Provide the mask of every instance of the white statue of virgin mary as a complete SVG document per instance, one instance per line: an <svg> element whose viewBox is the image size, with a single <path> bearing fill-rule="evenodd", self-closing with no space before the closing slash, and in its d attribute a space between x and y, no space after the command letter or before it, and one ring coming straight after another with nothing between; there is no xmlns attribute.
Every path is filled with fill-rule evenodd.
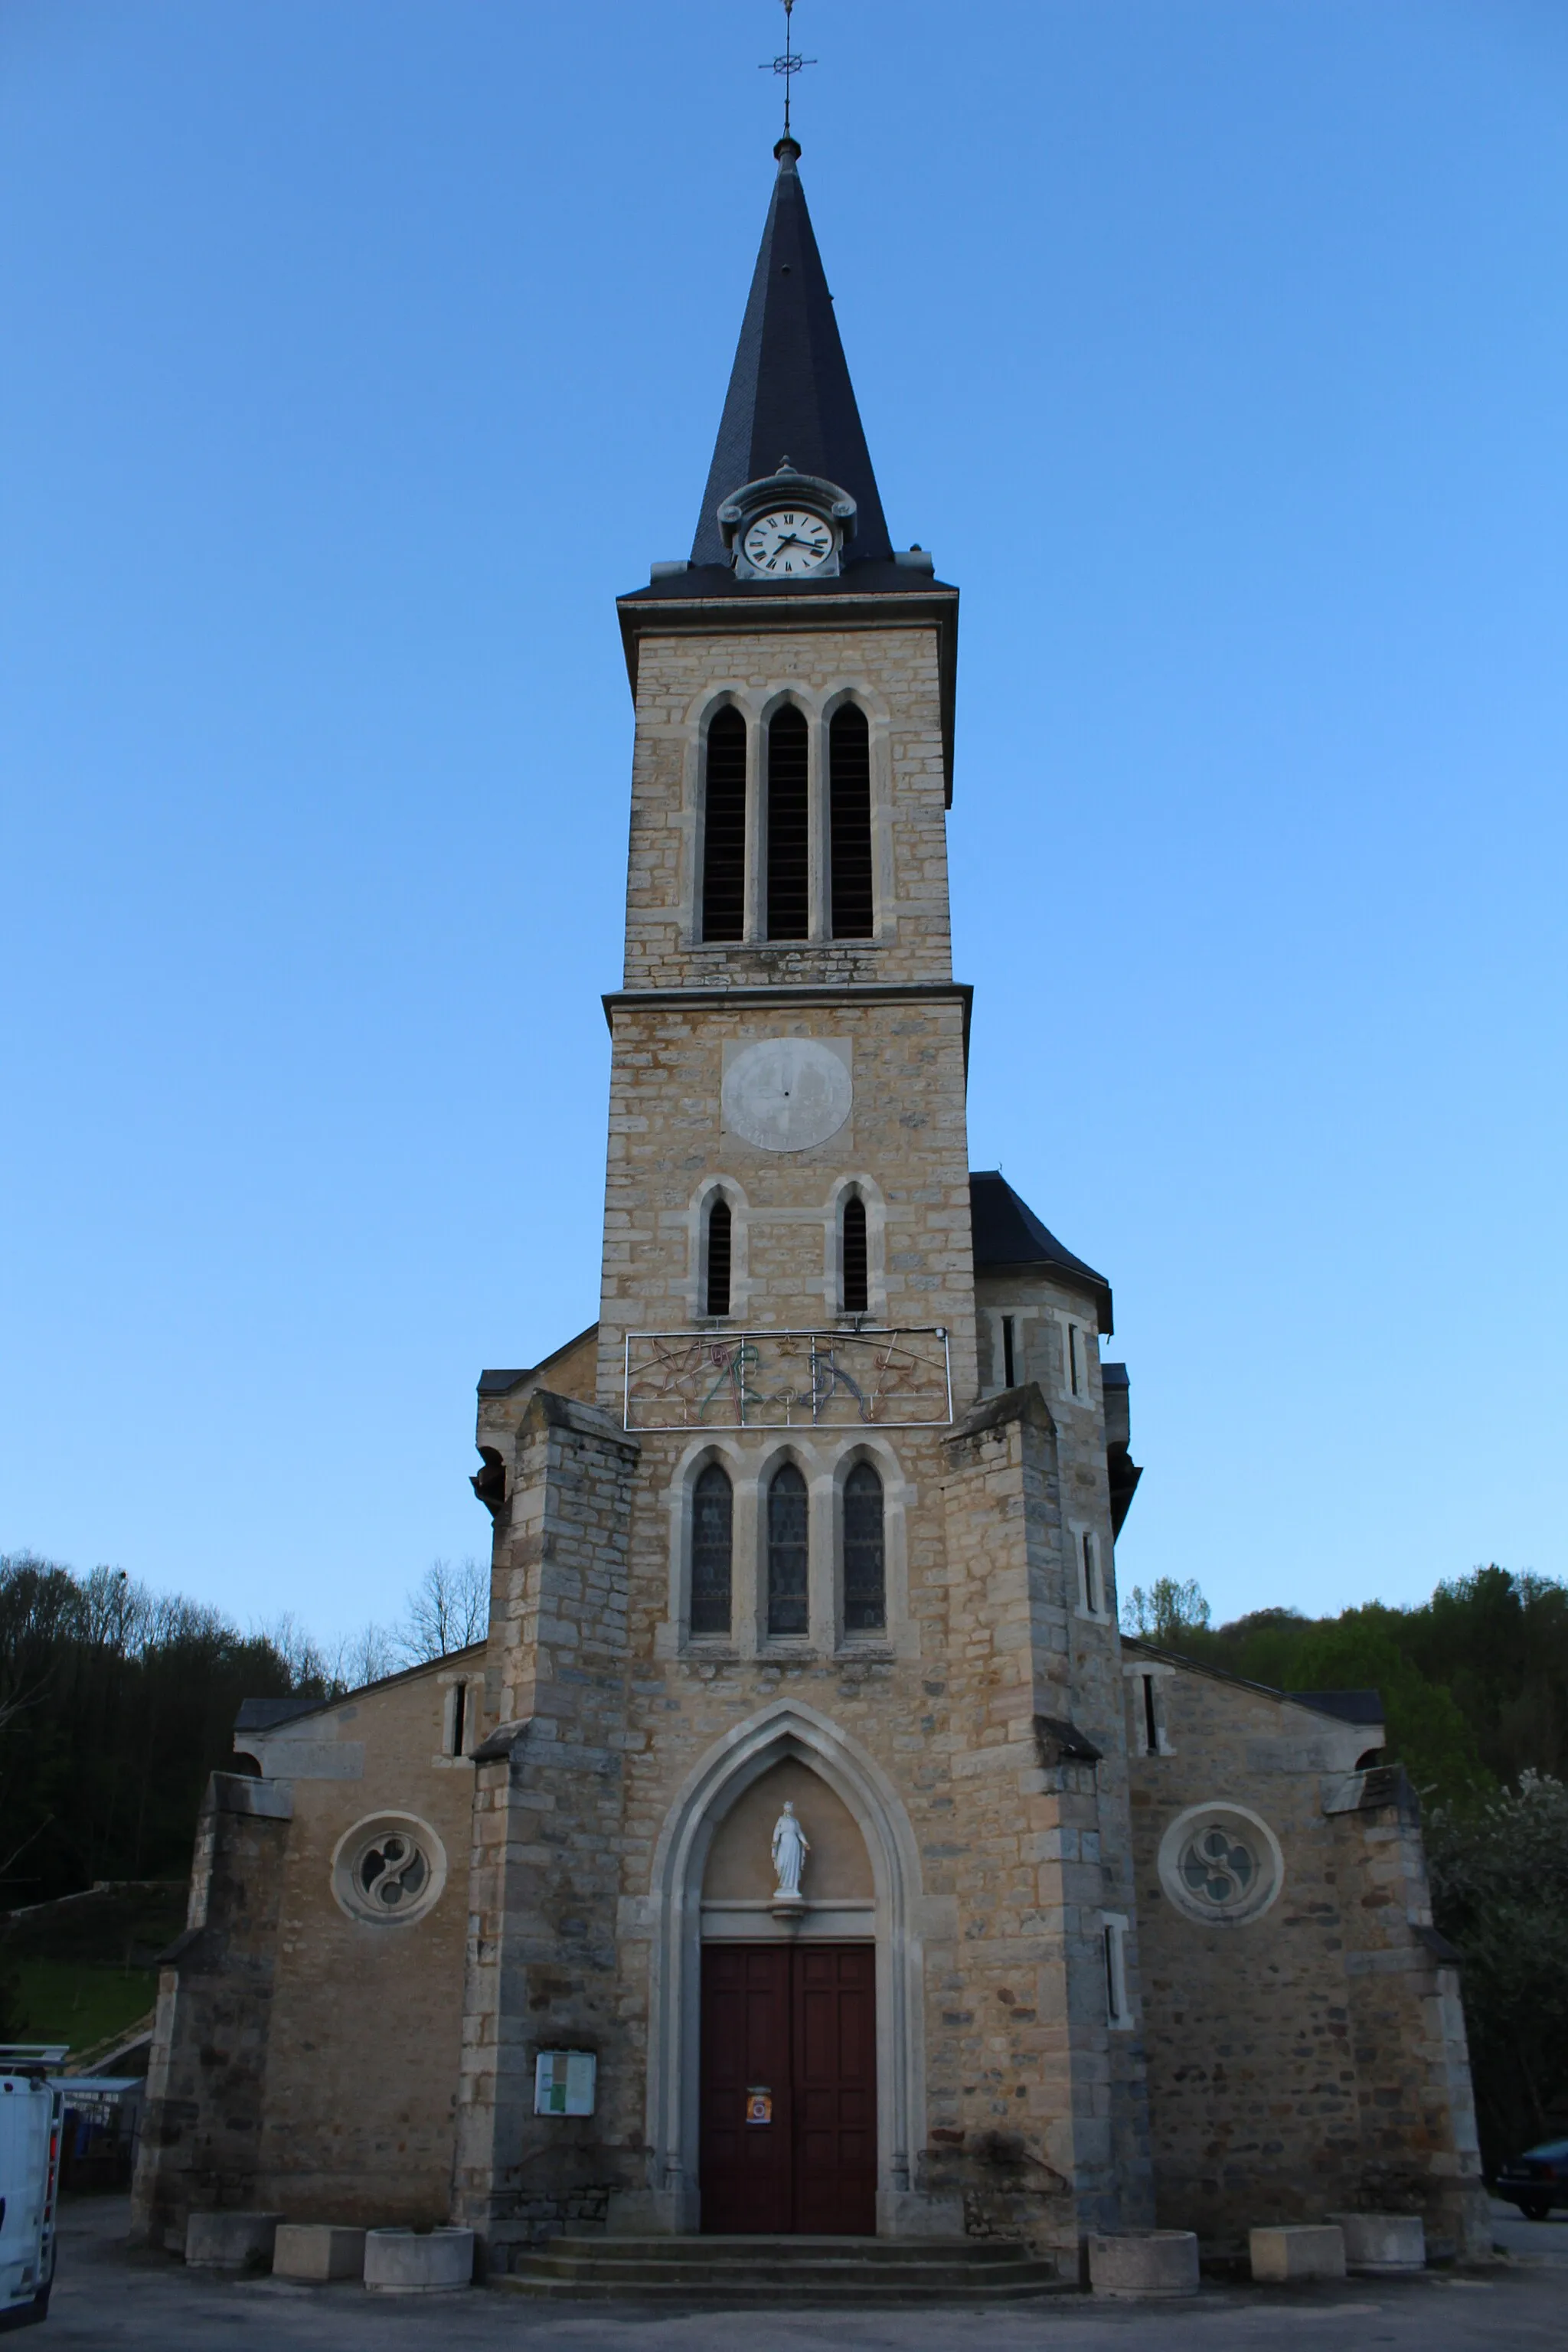
<svg viewBox="0 0 1568 2352"><path fill-rule="evenodd" d="M811 1849L795 1812L792 1801L786 1801L773 1832L772 1855L777 1881L773 1901L802 1902L800 1881L805 1859Z"/></svg>

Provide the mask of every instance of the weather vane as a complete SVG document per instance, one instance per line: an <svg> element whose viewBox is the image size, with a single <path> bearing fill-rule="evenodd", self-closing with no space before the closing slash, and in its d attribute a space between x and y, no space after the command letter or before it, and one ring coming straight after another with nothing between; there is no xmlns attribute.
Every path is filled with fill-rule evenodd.
<svg viewBox="0 0 1568 2352"><path fill-rule="evenodd" d="M792 32L792 20L795 0L783 0L786 24L786 40L784 52L761 66L759 69L769 70L784 79L784 136L791 139L791 89L793 77L805 67L816 64L818 60L803 58L793 51Z"/></svg>

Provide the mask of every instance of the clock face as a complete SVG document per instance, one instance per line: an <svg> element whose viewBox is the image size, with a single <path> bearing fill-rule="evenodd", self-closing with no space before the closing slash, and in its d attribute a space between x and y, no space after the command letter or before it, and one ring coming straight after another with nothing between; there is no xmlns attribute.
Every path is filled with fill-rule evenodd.
<svg viewBox="0 0 1568 2352"><path fill-rule="evenodd" d="M827 1045L809 1039L780 1038L757 1041L735 1055L723 1074L721 1093L724 1121L729 1130L763 1150L790 1151L806 1150L826 1140L844 1125L852 1106L852 1082L847 1063Z"/></svg>
<svg viewBox="0 0 1568 2352"><path fill-rule="evenodd" d="M833 551L834 539L828 525L808 509L795 508L773 509L756 518L746 530L742 543L745 555L759 572L771 577L801 576L816 572Z"/></svg>

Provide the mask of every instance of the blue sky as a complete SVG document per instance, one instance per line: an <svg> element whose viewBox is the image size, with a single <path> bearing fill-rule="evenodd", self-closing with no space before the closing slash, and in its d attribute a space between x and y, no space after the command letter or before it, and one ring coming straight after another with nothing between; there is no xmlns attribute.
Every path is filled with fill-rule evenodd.
<svg viewBox="0 0 1568 2352"><path fill-rule="evenodd" d="M599 992L616 983L631 718L611 600L689 544L773 170L779 13L758 0L548 9L483 0L9 0L0 15L0 751L5 932L0 1540L331 1632L390 1612L430 1557L483 1550L485 1523L468 1489L478 1369L532 1361L595 1312L607 1056ZM1416 1598L1480 1559L1565 1573L1563 893L1568 504L1568 14L1547 0L1068 0L958 11L915 0L800 0L802 166L896 543L923 542L964 594L952 856L958 975L976 983L971 1145L1114 1283L1144 1483L1120 1551L1121 1582L1194 1575L1217 1610Z"/></svg>

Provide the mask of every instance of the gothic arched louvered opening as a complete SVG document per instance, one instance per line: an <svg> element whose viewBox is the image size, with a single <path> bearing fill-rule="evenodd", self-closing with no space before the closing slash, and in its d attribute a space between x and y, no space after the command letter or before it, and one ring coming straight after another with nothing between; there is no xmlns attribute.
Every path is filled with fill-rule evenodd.
<svg viewBox="0 0 1568 2352"><path fill-rule="evenodd" d="M874 1466L863 1462L852 1467L844 1486L844 1618L846 1632L881 1631L886 1624L884 1508L882 1483Z"/></svg>
<svg viewBox="0 0 1568 2352"><path fill-rule="evenodd" d="M777 709L768 727L766 936L770 940L805 940L809 933L808 778L808 731L805 716L792 705Z"/></svg>
<svg viewBox="0 0 1568 2352"><path fill-rule="evenodd" d="M693 1494L690 1599L690 1630L693 1634L729 1634L731 1621L732 1491L731 1479L721 1466L711 1463L700 1474Z"/></svg>
<svg viewBox="0 0 1568 2352"><path fill-rule="evenodd" d="M705 1313L711 1317L728 1317L731 1311L732 1235L732 1214L728 1202L721 1195L714 1196L708 1210L705 1254Z"/></svg>
<svg viewBox="0 0 1568 2352"><path fill-rule="evenodd" d="M863 710L847 704L835 714L829 730L830 813L831 931L836 939L871 939L874 915L870 809L870 767L868 725Z"/></svg>
<svg viewBox="0 0 1568 2352"><path fill-rule="evenodd" d="M769 1635L805 1634L808 1631L807 1533L807 1489L802 1472L792 1464L784 1464L770 1482L767 1497L767 1620Z"/></svg>
<svg viewBox="0 0 1568 2352"><path fill-rule="evenodd" d="M747 730L742 712L729 706L715 714L708 730L705 773L701 935L705 941L741 941L744 933Z"/></svg>
<svg viewBox="0 0 1568 2352"><path fill-rule="evenodd" d="M842 1307L847 1315L868 1312L868 1262L867 1213L864 1200L858 1192L852 1192L844 1199L841 1234L842 1267Z"/></svg>

